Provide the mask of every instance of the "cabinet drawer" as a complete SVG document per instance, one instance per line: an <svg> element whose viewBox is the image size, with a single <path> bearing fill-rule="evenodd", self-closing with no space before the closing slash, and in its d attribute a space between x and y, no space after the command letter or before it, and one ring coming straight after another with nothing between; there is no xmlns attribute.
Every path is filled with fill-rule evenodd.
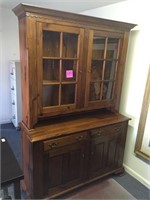
<svg viewBox="0 0 150 200"><path fill-rule="evenodd" d="M12 121L15 127L18 125L16 125L17 123L17 118L16 107L14 106L12 106Z"/></svg>
<svg viewBox="0 0 150 200"><path fill-rule="evenodd" d="M42 142L44 143L44 151L46 151L57 148L61 147L75 143L81 142L86 140L87 138L87 132L83 132L69 136L65 136L61 138L54 139Z"/></svg>
<svg viewBox="0 0 150 200"><path fill-rule="evenodd" d="M13 107L16 107L16 95L12 93L11 96L11 103Z"/></svg>
<svg viewBox="0 0 150 200"><path fill-rule="evenodd" d="M11 78L11 93L14 93L16 96L16 86L15 79Z"/></svg>
<svg viewBox="0 0 150 200"><path fill-rule="evenodd" d="M91 132L91 136L94 137L102 136L110 134L120 133L122 130L122 123L118 123L120 124L116 124L107 126L94 129L89 132Z"/></svg>
<svg viewBox="0 0 150 200"><path fill-rule="evenodd" d="M15 63L14 62L10 62L10 77L14 79L16 79L16 74Z"/></svg>

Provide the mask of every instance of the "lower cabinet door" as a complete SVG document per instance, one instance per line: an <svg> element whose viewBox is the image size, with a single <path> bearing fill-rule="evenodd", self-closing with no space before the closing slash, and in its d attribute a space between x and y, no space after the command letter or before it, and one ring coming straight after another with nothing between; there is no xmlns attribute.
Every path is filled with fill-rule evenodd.
<svg viewBox="0 0 150 200"><path fill-rule="evenodd" d="M78 143L69 145L59 148L48 151L44 153L44 173L45 193L52 195L56 193L58 193L67 189L82 182L84 178L86 163L85 149L85 145L82 141Z"/></svg>
<svg viewBox="0 0 150 200"><path fill-rule="evenodd" d="M91 141L90 157L89 164L89 178L93 178L104 174L116 168L118 164L119 148L120 138L120 134L118 133L119 134L115 134L109 135L96 137L93 139Z"/></svg>

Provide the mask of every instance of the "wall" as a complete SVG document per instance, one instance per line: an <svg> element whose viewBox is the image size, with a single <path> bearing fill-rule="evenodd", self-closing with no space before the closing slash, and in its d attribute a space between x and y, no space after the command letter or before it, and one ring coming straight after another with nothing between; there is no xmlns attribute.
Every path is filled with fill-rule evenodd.
<svg viewBox="0 0 150 200"><path fill-rule="evenodd" d="M19 47L18 28L18 23L17 18L12 11L4 8L0 8L1 19L0 28L0 124L10 122L11 116L11 103L10 88L9 69L9 60L18 60L19 58Z"/></svg>
<svg viewBox="0 0 150 200"><path fill-rule="evenodd" d="M132 119L129 124L126 145L124 160L124 164L126 171L136 178L146 186L150 188L150 174L149 165L135 156L134 152L134 148L136 139L139 120L142 103L144 93L144 89L146 81L148 69L150 61L150 14L149 10L150 4L149 0L143 0L141 5L141 1L133 0L130 0L123 2L87 11L82 13L83 14L99 17L110 19L138 24L131 32L130 35L127 58L126 63L126 67L123 88L121 100L120 112L125 115L131 117Z"/></svg>

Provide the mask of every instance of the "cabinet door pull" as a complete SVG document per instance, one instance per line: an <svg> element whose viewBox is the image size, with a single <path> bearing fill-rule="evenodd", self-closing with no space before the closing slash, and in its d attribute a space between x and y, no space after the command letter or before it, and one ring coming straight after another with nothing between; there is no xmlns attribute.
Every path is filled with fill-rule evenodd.
<svg viewBox="0 0 150 200"><path fill-rule="evenodd" d="M10 90L14 90L14 86L10 88L12 89Z"/></svg>
<svg viewBox="0 0 150 200"><path fill-rule="evenodd" d="M121 130L121 128L119 127L117 127L116 126L115 131L117 131L117 132Z"/></svg>
<svg viewBox="0 0 150 200"><path fill-rule="evenodd" d="M76 140L81 141L83 139L83 135L76 137Z"/></svg>
<svg viewBox="0 0 150 200"><path fill-rule="evenodd" d="M99 136L100 136L102 132L103 131L99 130L96 135Z"/></svg>
<svg viewBox="0 0 150 200"><path fill-rule="evenodd" d="M50 149L51 148L55 148L54 147L58 146L58 143L53 142L55 143L49 144Z"/></svg>

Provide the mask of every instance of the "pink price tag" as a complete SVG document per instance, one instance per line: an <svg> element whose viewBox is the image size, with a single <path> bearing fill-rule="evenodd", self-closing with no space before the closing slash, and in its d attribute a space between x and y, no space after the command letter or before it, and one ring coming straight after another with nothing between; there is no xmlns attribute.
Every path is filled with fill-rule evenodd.
<svg viewBox="0 0 150 200"><path fill-rule="evenodd" d="M73 70L66 70L66 78L73 78Z"/></svg>

